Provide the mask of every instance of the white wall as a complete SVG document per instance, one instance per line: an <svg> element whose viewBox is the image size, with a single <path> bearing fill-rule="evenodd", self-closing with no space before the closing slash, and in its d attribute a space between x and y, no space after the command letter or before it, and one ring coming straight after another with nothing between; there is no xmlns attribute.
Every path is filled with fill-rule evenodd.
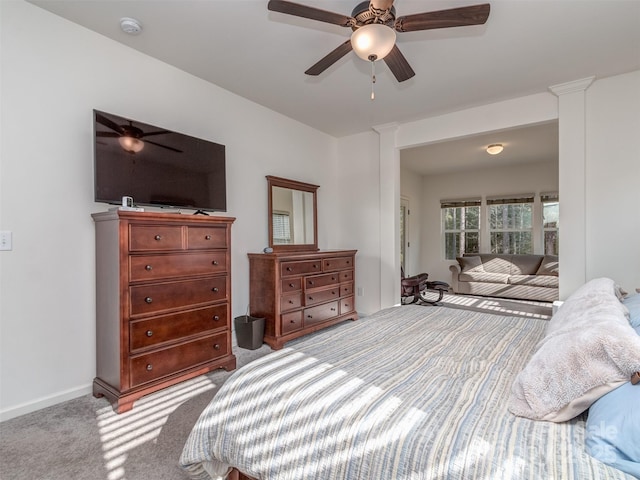
<svg viewBox="0 0 640 480"><path fill-rule="evenodd" d="M244 314L248 301L248 252L261 251L267 244L267 174L319 184L319 247L324 248L355 248L372 240L365 224L344 237L329 226L341 221L342 213L356 219L360 196L346 192L351 210L342 209L341 189L336 184L337 140L83 28L23 1L4 1L0 3L2 45L0 171L0 229L13 231L13 251L0 253L0 416L4 419L89 392L95 372L95 304L94 227L90 214L109 207L93 202L92 108L103 110L227 145L228 216L237 217L232 229L232 316ZM377 162L375 149L371 160L356 156L351 162L352 178L360 168L358 162L366 162L365 170ZM378 194L364 189L356 192L374 198ZM363 139L375 145L372 134Z"/></svg>
<svg viewBox="0 0 640 480"><path fill-rule="evenodd" d="M612 277L629 292L640 287L640 71L596 81L587 91L586 156L586 247L587 264L586 273L588 279L604 276Z"/></svg>
<svg viewBox="0 0 640 480"><path fill-rule="evenodd" d="M431 279L444 281L450 283L451 277L449 265L457 262L444 259L442 239L440 201L444 199L474 198L484 198L492 196L516 194L536 194L558 191L558 165L554 162L549 162L479 170L427 176L422 177L423 211L421 216L412 218L412 228L422 228L422 238L420 265L424 271L429 273ZM416 175L403 170L403 177Z"/></svg>

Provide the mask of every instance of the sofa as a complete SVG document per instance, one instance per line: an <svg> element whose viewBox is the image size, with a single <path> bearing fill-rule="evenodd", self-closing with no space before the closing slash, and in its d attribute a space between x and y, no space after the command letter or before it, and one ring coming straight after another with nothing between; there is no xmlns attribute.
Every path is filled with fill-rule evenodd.
<svg viewBox="0 0 640 480"><path fill-rule="evenodd" d="M455 293L551 302L558 299L559 295L558 268L558 257L553 255L515 254L465 254L457 259L457 263L450 266L452 277L451 287Z"/></svg>

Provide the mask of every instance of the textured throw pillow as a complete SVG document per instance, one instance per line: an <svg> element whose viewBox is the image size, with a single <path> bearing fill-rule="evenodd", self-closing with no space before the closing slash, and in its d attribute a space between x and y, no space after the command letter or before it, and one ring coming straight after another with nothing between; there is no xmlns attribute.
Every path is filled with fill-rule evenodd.
<svg viewBox="0 0 640 480"><path fill-rule="evenodd" d="M482 261L480 256L466 256L462 257L457 257L457 260L461 267L461 272L484 272Z"/></svg>
<svg viewBox="0 0 640 480"><path fill-rule="evenodd" d="M515 379L509 401L509 410L516 415L537 420L560 422L571 419L586 410L595 400L629 380L633 372L640 371L640 338L629 325L627 311L618 298L618 288L611 279L602 278L593 280L584 285L568 298L550 321L545 338L540 343L537 350L524 368Z"/></svg>
<svg viewBox="0 0 640 480"><path fill-rule="evenodd" d="M559 272L559 266L558 257L553 255L545 255L535 275L545 275L558 276Z"/></svg>

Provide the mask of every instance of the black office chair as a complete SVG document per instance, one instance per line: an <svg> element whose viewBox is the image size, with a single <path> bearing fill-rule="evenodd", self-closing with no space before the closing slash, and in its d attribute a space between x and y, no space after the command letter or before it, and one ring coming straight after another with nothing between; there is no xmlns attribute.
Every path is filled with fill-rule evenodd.
<svg viewBox="0 0 640 480"><path fill-rule="evenodd" d="M442 300L444 293L449 290L449 284L439 281L428 282L428 273L423 273L409 277L405 277L403 268L401 266L401 304L405 305L422 302L432 305L440 305L438 302ZM424 297L427 291L437 292L438 298L434 300Z"/></svg>

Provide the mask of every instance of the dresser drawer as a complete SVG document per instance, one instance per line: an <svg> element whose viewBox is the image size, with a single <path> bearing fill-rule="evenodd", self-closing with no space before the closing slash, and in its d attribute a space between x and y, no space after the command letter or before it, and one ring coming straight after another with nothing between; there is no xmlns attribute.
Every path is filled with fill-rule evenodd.
<svg viewBox="0 0 640 480"><path fill-rule="evenodd" d="M302 280L301 278L289 278L281 281L281 292L284 293L301 290Z"/></svg>
<svg viewBox="0 0 640 480"><path fill-rule="evenodd" d="M308 306L313 305L334 299L338 299L340 290L336 284L335 288L331 288L326 290L321 290L308 293L305 294L305 305Z"/></svg>
<svg viewBox="0 0 640 480"><path fill-rule="evenodd" d="M132 387L157 379L161 377L174 374L181 371L218 358L228 354L227 341L227 332L199 339L187 343L131 358L130 363L131 383Z"/></svg>
<svg viewBox="0 0 640 480"><path fill-rule="evenodd" d="M338 272L326 274L310 276L305 278L305 289L310 289L323 287L331 285L338 284L340 280Z"/></svg>
<svg viewBox="0 0 640 480"><path fill-rule="evenodd" d="M327 271L349 269L354 269L354 264L353 257L337 257L333 258L325 259L323 263L323 271Z"/></svg>
<svg viewBox="0 0 640 480"><path fill-rule="evenodd" d="M339 312L341 315L344 314L349 313L355 310L354 297L352 296L340 299L340 304L339 302L340 308Z"/></svg>
<svg viewBox="0 0 640 480"><path fill-rule="evenodd" d="M304 323L305 327L317 323L325 321L337 316L339 310L338 301L335 301L309 308L304 309Z"/></svg>
<svg viewBox="0 0 640 480"><path fill-rule="evenodd" d="M322 273L322 262L320 258L316 260L304 261L296 261L282 262L281 267L281 277L292 276L297 276L305 274L316 273Z"/></svg>
<svg viewBox="0 0 640 480"><path fill-rule="evenodd" d="M282 334L286 334L294 331L299 330L303 327L303 310L298 311L289 313L281 315L281 328Z"/></svg>
<svg viewBox="0 0 640 480"><path fill-rule="evenodd" d="M354 277L354 271L352 270L344 270L346 271L342 271L338 272L339 278L340 278L340 282L353 281Z"/></svg>
<svg viewBox="0 0 640 480"><path fill-rule="evenodd" d="M130 326L130 350L134 352L138 350L177 340L217 329L227 328L227 304L157 317L145 320L131 321Z"/></svg>
<svg viewBox="0 0 640 480"><path fill-rule="evenodd" d="M200 249L223 248L227 248L227 241L226 228L222 226L220 227L197 227L189 226L187 231L188 249Z"/></svg>
<svg viewBox="0 0 640 480"><path fill-rule="evenodd" d="M208 275L225 272L227 269L225 252L212 252L210 253L189 253L166 255L156 255L134 256L129 256L129 269L130 281L134 282L139 281L201 275Z"/></svg>
<svg viewBox="0 0 640 480"><path fill-rule="evenodd" d="M353 293L353 284L351 283L340 284L340 297L350 295L354 294Z"/></svg>
<svg viewBox="0 0 640 480"><path fill-rule="evenodd" d="M282 295L281 300L281 304L280 308L282 312L286 311L301 307L302 305L302 292L297 293Z"/></svg>
<svg viewBox="0 0 640 480"><path fill-rule="evenodd" d="M227 300L226 283L227 277L221 276L194 280L170 282L147 285L134 286L130 287L130 309L131 315L147 314L215 302Z"/></svg>
<svg viewBox="0 0 640 480"><path fill-rule="evenodd" d="M130 225L129 240L129 251L135 252L136 251L173 250L182 250L182 230L180 226L144 225L134 224Z"/></svg>

